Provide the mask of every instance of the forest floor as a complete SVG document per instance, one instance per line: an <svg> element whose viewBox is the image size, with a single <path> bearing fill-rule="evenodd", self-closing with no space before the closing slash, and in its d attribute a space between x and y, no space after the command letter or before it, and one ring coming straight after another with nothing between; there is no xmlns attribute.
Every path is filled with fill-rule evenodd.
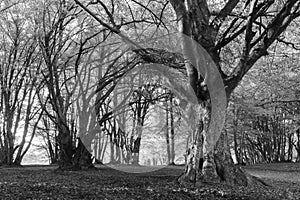
<svg viewBox="0 0 300 200"><path fill-rule="evenodd" d="M16 168L0 168L0 199L101 199L141 199L145 200L152 199L206 199L210 200L217 199L242 199L246 200L273 199L300 199L300 163L280 163L278 164L265 164L249 166L243 166L248 172L261 178L271 186L266 188L256 188L232 187L221 184L204 185L196 188L188 188L178 185L175 180L183 171L183 166L172 166L148 173L140 173L136 174L121 172L104 166L100 167L96 170L82 171L69 171L67 172L57 171L55 166L27 166Z"/></svg>

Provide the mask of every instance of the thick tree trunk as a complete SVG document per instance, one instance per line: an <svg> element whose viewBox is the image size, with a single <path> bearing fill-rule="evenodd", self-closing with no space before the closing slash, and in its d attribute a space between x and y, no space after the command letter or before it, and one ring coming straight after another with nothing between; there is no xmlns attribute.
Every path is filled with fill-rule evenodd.
<svg viewBox="0 0 300 200"><path fill-rule="evenodd" d="M61 122L58 125L58 131L59 153L59 158L58 163L60 171L61 170L78 170L90 168L93 166L92 161L92 157L91 153L87 150L82 141L81 138L77 138L78 142L76 148L74 147L74 143L72 137L72 135L69 129L66 125L66 120L63 121L60 119L57 120Z"/></svg>
<svg viewBox="0 0 300 200"><path fill-rule="evenodd" d="M214 157L214 161L216 165L216 171L218 175L220 178L221 182L225 182L230 184L232 185L236 185L247 186L251 181L251 176L239 167L235 165L232 159L230 152L227 135L223 132L220 137L215 147Z"/></svg>
<svg viewBox="0 0 300 200"><path fill-rule="evenodd" d="M190 184L197 185L209 182L210 183L225 183L230 185L249 186L259 185L260 186L265 186L266 184L262 181L257 178L252 176L245 171L240 167L235 165L231 157L227 142L227 134L222 133L220 138L217 143L214 153L207 153L202 159L197 153L197 145L192 145L188 152L188 158L186 167L184 173L178 178L178 182L183 185ZM198 139L197 144L201 143L201 139Z"/></svg>
<svg viewBox="0 0 300 200"><path fill-rule="evenodd" d="M192 144L187 152L187 162L184 173L177 179L180 184L187 184L191 183L195 185L209 182L210 183L226 183L232 185L248 186L256 184L261 185L266 185L265 183L254 177L249 174L239 167L235 165L231 156L226 134L223 132L217 142L213 149L208 148L208 145L214 144L214 138L208 134L209 122L210 121L209 116L210 116L208 108L203 108L201 109L207 110L202 113L202 118L197 126L196 135Z"/></svg>
<svg viewBox="0 0 300 200"><path fill-rule="evenodd" d="M64 170L72 169L73 167L72 159L74 152L73 142L71 137L68 133L59 131L59 136L58 134L59 140L59 159L58 161L59 169Z"/></svg>
<svg viewBox="0 0 300 200"><path fill-rule="evenodd" d="M92 156L90 152L88 151L80 138L78 138L78 143L76 148L75 151L72 161L74 171L75 170L81 170L90 169L94 168L94 166L92 162Z"/></svg>

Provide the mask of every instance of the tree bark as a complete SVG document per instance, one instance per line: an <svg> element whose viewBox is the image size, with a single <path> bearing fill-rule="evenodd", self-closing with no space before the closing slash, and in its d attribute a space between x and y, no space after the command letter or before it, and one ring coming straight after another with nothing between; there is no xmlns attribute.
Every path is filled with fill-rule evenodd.
<svg viewBox="0 0 300 200"><path fill-rule="evenodd" d="M65 123L61 122L58 120L58 134L59 152L59 160L58 158L59 169L64 170L72 169L73 166L72 159L74 151L74 148L72 138L69 130Z"/></svg>
<svg viewBox="0 0 300 200"><path fill-rule="evenodd" d="M94 165L92 163L92 157L91 153L87 150L81 139L82 138L76 138L78 139L78 143L76 148L75 151L74 155L72 159L72 165L73 163L72 169L75 170L80 170L93 169L94 167Z"/></svg>

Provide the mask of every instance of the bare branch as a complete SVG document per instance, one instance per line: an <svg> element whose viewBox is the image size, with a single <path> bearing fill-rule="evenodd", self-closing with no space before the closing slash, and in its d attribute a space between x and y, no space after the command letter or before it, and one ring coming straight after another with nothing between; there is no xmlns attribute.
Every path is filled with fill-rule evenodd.
<svg viewBox="0 0 300 200"><path fill-rule="evenodd" d="M152 16L160 22L158 23L157 24L158 27L160 24L164 24L163 25L167 30L167 27L162 20L162 18L164 10L168 4L168 2L165 4L160 14L160 17L159 17L150 9L146 6L141 3L136 1L137 0L130 0L132 1L140 6L149 12Z"/></svg>
<svg viewBox="0 0 300 200"><path fill-rule="evenodd" d="M267 50L274 41L278 38L280 34L284 32L289 24L290 24L292 20L299 16L299 6L300 2L297 0L289 0L281 9L280 11L267 26L266 30L251 44L251 51L249 55L240 60L236 67L232 72L228 79L225 80L225 84L227 87L227 93L231 93L233 90L244 76L251 68L258 59L267 54ZM257 14L257 16L270 6L272 2L269 2L268 5L263 6Z"/></svg>
<svg viewBox="0 0 300 200"><path fill-rule="evenodd" d="M90 15L103 26L109 30L117 34L120 34L120 30L118 28L111 26L110 25L106 23L98 17L90 10L80 2L78 0L74 0L77 5L78 5L85 11Z"/></svg>
<svg viewBox="0 0 300 200"><path fill-rule="evenodd" d="M7 10L20 3L19 1L17 2L16 2L1 9L0 8L0 12L3 12Z"/></svg>
<svg viewBox="0 0 300 200"><path fill-rule="evenodd" d="M104 3L102 1L98 0L96 1L102 6L109 18L111 23L112 23L113 27L117 27L115 22L114 19L113 15L112 14L108 9Z"/></svg>
<svg viewBox="0 0 300 200"><path fill-rule="evenodd" d="M282 38L277 38L277 42L278 41L285 44L285 45L290 46L294 49L296 50L300 50L300 47L296 47L298 46L294 43L287 41Z"/></svg>
<svg viewBox="0 0 300 200"><path fill-rule="evenodd" d="M133 48L144 49L136 43L130 39L129 38L129 37L125 35L120 31L119 27L111 26L110 25L106 23L98 17L90 10L85 6L77 0L74 0L77 5L78 5L85 11L90 15L103 26L114 33L118 34L126 43L126 44L130 45L131 48Z"/></svg>
<svg viewBox="0 0 300 200"><path fill-rule="evenodd" d="M229 15L239 2L239 0L229 0L222 10L220 11L211 23L211 24L218 33L219 29L225 20L228 15Z"/></svg>

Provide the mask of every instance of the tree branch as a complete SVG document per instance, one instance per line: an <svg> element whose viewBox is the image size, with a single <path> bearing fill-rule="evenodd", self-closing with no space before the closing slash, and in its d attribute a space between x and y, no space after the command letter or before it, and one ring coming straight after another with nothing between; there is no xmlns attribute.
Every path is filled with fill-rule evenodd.
<svg viewBox="0 0 300 200"><path fill-rule="evenodd" d="M231 93L242 79L244 76L251 68L258 59L267 54L267 50L270 46L278 37L281 33L285 31L287 27L295 18L299 16L299 8L300 2L297 0L289 0L281 9L280 11L273 19L268 25L266 29L259 38L255 39L260 41L254 41L251 46L251 50L249 56L246 56L241 59L229 77L224 81L226 86L227 86L226 91L227 93ZM269 8L268 4L265 9ZM253 43L256 44L254 47Z"/></svg>
<svg viewBox="0 0 300 200"><path fill-rule="evenodd" d="M155 19L159 21L157 24L158 27L160 24L164 24L163 25L167 30L167 27L163 21L162 20L163 12L166 7L168 3L168 1L167 1L162 10L160 14L160 17L159 17L150 9L146 6L139 2L135 0L130 0L132 1L146 10L153 16L154 16Z"/></svg>
<svg viewBox="0 0 300 200"><path fill-rule="evenodd" d="M285 44L285 45L290 46L294 49L296 50L300 50L300 47L297 47L296 44L285 40L282 38L277 38L277 42L278 41Z"/></svg>
<svg viewBox="0 0 300 200"><path fill-rule="evenodd" d="M120 34L121 33L119 29L106 23L98 17L90 10L80 2L78 0L74 0L77 5L79 6L91 16L103 26L113 32L117 34Z"/></svg>
<svg viewBox="0 0 300 200"><path fill-rule="evenodd" d="M210 24L214 27L215 31L219 32L219 30L221 26L225 20L228 15L229 15L239 2L241 0L229 0L225 6L223 8L217 15Z"/></svg>

